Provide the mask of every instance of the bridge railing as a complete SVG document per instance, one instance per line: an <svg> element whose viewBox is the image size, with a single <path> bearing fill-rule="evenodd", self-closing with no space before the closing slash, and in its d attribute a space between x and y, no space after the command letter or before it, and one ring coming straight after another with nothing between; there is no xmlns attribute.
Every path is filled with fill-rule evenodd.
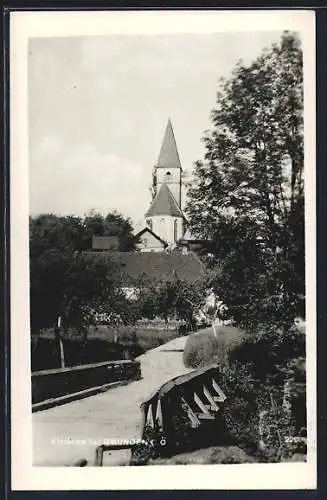
<svg viewBox="0 0 327 500"><path fill-rule="evenodd" d="M36 404L51 398L56 398L113 382L138 379L141 373L140 369L140 365L139 361L123 360L107 361L85 365L32 372L32 404Z"/></svg>
<svg viewBox="0 0 327 500"><path fill-rule="evenodd" d="M166 454L168 450L173 450L178 440L176 436L178 429L175 424L182 415L184 425L188 427L191 431L205 425L208 421L215 421L219 415L226 397L219 385L219 379L217 366L196 370L169 380L148 397L141 405L142 419L142 435L137 439L131 439L130 442L136 441L136 444L106 445L99 446L96 451L95 465L103 466L103 452L130 448L132 452L132 465L134 457L144 448L152 447L158 456Z"/></svg>

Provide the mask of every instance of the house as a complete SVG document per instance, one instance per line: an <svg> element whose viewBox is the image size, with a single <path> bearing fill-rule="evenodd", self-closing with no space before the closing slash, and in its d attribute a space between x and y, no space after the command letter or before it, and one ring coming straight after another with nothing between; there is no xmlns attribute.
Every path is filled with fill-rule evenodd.
<svg viewBox="0 0 327 500"><path fill-rule="evenodd" d="M93 236L92 239L92 249L97 251L101 251L116 250L119 248L119 240L117 236Z"/></svg>
<svg viewBox="0 0 327 500"><path fill-rule="evenodd" d="M141 282L166 282L175 278L185 281L192 284L205 275L205 266L198 256L194 253L190 252L186 255L176 251L168 252L126 252L108 251L102 252L101 257L106 256L118 265L123 290L128 298L133 298ZM85 253L91 256L95 253L91 251Z"/></svg>
<svg viewBox="0 0 327 500"><path fill-rule="evenodd" d="M96 252L111 251L119 249L119 238L116 236L93 236L91 237L87 237L82 240L80 248L83 251L89 251L91 250Z"/></svg>
<svg viewBox="0 0 327 500"><path fill-rule="evenodd" d="M192 283L205 274L205 266L198 256L192 252L185 255L179 252L110 252L110 258L117 262L121 270L121 273L125 286L133 286L140 279L146 276L149 280L160 281L167 281L175 277L188 282Z"/></svg>
<svg viewBox="0 0 327 500"><path fill-rule="evenodd" d="M137 233L137 236L139 243L136 244L138 250L142 252L161 252L167 248L168 244L152 231L149 227L144 227L141 231Z"/></svg>

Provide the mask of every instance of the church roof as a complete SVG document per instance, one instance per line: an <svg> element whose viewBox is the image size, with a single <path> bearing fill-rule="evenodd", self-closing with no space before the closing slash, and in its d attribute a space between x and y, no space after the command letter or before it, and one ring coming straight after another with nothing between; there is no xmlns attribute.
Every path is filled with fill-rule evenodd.
<svg viewBox="0 0 327 500"><path fill-rule="evenodd" d="M184 217L182 212L178 205L169 188L164 182L156 195L149 209L146 214L146 217L158 215L168 215L176 217Z"/></svg>
<svg viewBox="0 0 327 500"><path fill-rule="evenodd" d="M200 278L205 271L205 267L202 261L193 253L189 253L185 255L181 253L151 252L101 252L102 256L108 255L108 258L113 260L121 266L121 274L123 282L126 286L133 285L134 281L144 276L150 280L163 281L168 281L176 276L181 279L189 282L193 282ZM99 254L96 252L88 252L86 253L96 259Z"/></svg>
<svg viewBox="0 0 327 500"><path fill-rule="evenodd" d="M156 167L174 168L178 168L182 170L181 164L178 152L171 121L169 118L167 125L164 137L159 156L158 161Z"/></svg>

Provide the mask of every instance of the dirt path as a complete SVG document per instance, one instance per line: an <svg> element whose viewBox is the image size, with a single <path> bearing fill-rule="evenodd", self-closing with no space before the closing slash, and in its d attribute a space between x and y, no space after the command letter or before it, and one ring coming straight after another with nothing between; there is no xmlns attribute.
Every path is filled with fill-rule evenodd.
<svg viewBox="0 0 327 500"><path fill-rule="evenodd" d="M141 418L140 403L165 382L171 378L191 371L183 366L183 351L187 336L173 340L146 353L138 358L141 364L142 379L91 397L39 412L33 414L33 465L48 466L59 466L70 465L83 456L93 465L95 448L105 440L114 440L139 438L141 434ZM128 463L130 451L116 451L111 454L105 454L103 465L124 464Z"/></svg>

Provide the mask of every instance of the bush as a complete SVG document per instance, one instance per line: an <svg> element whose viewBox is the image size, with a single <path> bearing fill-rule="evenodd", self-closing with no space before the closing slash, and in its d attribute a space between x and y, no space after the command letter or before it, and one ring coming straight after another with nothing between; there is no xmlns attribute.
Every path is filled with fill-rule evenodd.
<svg viewBox="0 0 327 500"><path fill-rule="evenodd" d="M227 360L231 348L239 342L243 336L244 332L232 326L220 326L217 330L217 338L214 336L212 327L201 330L198 332L190 335L187 339L184 351L183 359L185 367L193 368L197 368L219 363L224 362Z"/></svg>
<svg viewBox="0 0 327 500"><path fill-rule="evenodd" d="M289 456L292 451L287 438L295 435L295 421L293 417L283 406L283 385L269 385L254 378L250 363L246 365L236 362L225 364L220 370L220 385L227 396L227 399L224 404L222 414L226 430L232 441L246 450L251 454L256 454L260 461L275 462Z"/></svg>
<svg viewBox="0 0 327 500"><path fill-rule="evenodd" d="M277 328L272 325L255 333L250 332L245 335L240 343L232 346L229 355L230 362L236 361L242 363L250 363L255 378L262 381L274 379L277 383L283 379L288 365L298 358L305 356L305 337L298 328L293 327L286 331Z"/></svg>
<svg viewBox="0 0 327 500"><path fill-rule="evenodd" d="M256 453L259 461L273 462L288 459L293 451L288 444L288 438L294 436L305 423L305 336L295 326L285 331L271 324L253 332L243 332L235 328L223 326L218 329L217 340L213 334L212 329L206 329L190 336L184 350L184 365L194 368L201 367L215 363L219 365L220 377L220 385L227 397L223 407L222 415L227 434L233 443L243 447L252 454ZM284 384L289 379L292 383L291 409L289 413L283 406ZM259 447L261 438L265 445L260 452ZM259 428L263 435L260 439Z"/></svg>

